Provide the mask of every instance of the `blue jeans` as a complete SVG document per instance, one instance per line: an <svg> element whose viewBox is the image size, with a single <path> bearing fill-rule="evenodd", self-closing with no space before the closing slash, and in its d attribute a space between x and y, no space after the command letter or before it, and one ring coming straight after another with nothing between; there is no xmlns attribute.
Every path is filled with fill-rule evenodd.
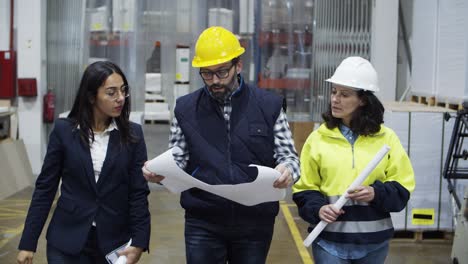
<svg viewBox="0 0 468 264"><path fill-rule="evenodd" d="M192 218L187 218L185 224L186 259L188 264L197 264L201 263L208 264L265 264L271 242L274 224L270 224L259 226L229 226L219 225Z"/></svg>
<svg viewBox="0 0 468 264"><path fill-rule="evenodd" d="M87 241L83 250L77 255L71 255L64 252L49 244L47 244L47 260L49 264L109 264L98 248L97 238L96 233L94 228L91 228Z"/></svg>
<svg viewBox="0 0 468 264"><path fill-rule="evenodd" d="M385 260L388 253L389 245L384 246L370 253L364 257L359 259L343 259L333 255L329 253L320 246L313 242L312 249L313 257L316 264L383 264Z"/></svg>

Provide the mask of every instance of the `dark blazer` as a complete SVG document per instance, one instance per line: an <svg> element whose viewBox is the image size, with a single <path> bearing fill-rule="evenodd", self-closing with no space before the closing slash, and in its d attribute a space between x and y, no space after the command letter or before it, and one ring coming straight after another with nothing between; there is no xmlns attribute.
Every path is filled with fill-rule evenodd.
<svg viewBox="0 0 468 264"><path fill-rule="evenodd" d="M102 253L106 254L132 238L132 245L148 249L150 233L150 214L148 208L147 196L149 192L147 182L143 177L141 169L147 159L147 153L141 126L134 123L130 123L131 133L137 137L137 142L124 145L120 143L120 135L118 130L111 131L106 156L98 182L96 183L91 159L90 150L80 139L79 129L68 119L58 119L50 136L48 147L42 169L36 181L36 185L32 199L19 246L20 250L36 251L37 243L53 202L60 180L62 181L56 208L48 228L47 235L48 243L66 253L73 254L78 254L83 248L93 221L96 221L96 231Z"/></svg>

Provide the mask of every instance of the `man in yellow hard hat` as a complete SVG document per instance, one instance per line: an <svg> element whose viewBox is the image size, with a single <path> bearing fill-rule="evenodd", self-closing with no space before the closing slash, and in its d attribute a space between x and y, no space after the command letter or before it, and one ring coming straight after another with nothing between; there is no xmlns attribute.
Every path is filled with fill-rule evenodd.
<svg viewBox="0 0 468 264"><path fill-rule="evenodd" d="M202 32L197 41L192 66L200 69L199 73L205 84L202 88L178 99L174 111L175 115L171 129L170 147L176 146L182 149L182 154L175 156L179 166L194 177L208 184L237 184L251 182L257 177L256 169L249 168L249 164L256 164L275 168L282 174L273 184L273 188L289 188L299 177L299 163L286 116L282 108L283 99L276 95L246 84L241 76L242 64L240 57L245 51L234 34L221 27L211 27ZM207 263L254 264L265 263L273 234L274 221L279 209L279 202L267 202L252 206L245 206L197 188L193 188L181 193L181 204L185 211L185 234L187 263L192 264ZM146 172L144 177L153 182L160 182L164 177Z"/></svg>

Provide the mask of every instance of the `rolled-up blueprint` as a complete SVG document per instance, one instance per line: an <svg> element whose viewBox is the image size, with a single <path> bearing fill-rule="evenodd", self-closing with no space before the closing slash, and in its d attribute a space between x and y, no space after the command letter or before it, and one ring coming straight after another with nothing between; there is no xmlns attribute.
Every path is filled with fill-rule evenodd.
<svg viewBox="0 0 468 264"><path fill-rule="evenodd" d="M344 204L349 200L345 197L348 192L348 190L353 189L362 184L368 176L375 168L388 152L391 148L387 145L384 145L374 157L367 165L364 169L345 191L338 200L338 201L334 203L334 207L338 209L338 210L342 208ZM322 220L319 223L306 238L303 243L307 247L309 247L317 237L321 233L328 223Z"/></svg>

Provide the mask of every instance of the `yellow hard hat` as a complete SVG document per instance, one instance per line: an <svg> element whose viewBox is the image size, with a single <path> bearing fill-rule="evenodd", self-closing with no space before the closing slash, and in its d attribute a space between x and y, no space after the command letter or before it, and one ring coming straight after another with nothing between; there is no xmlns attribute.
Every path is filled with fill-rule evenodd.
<svg viewBox="0 0 468 264"><path fill-rule="evenodd" d="M240 46L240 43L234 34L224 28L215 26L204 30L198 38L195 48L195 55L192 61L192 66L197 68L211 66L227 62L239 56L245 52L244 48Z"/></svg>

